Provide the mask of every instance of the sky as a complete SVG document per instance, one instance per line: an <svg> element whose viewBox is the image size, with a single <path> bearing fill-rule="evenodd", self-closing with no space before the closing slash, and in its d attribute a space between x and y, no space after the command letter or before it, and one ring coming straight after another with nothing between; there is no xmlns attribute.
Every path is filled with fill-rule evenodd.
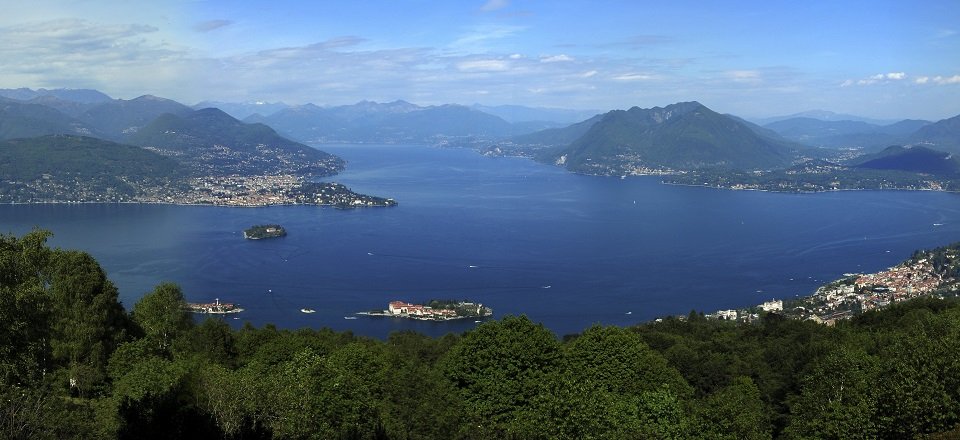
<svg viewBox="0 0 960 440"><path fill-rule="evenodd" d="M308 1L278 0L30 0L10 4L0 13L0 88L92 88L125 100L149 93L189 104L206 101L339 105L368 100L383 102L401 99L422 105L457 104L512 105L599 110L646 108L696 100L715 110L745 117L767 117L820 109L882 119L942 119L960 114L960 0L840 1L564 0L542 1L504 0L445 1L395 0Z"/></svg>

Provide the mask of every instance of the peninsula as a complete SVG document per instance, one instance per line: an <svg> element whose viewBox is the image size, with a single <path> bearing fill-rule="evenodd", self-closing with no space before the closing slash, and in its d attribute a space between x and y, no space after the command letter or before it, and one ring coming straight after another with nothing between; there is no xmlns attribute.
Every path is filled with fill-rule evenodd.
<svg viewBox="0 0 960 440"><path fill-rule="evenodd" d="M492 316L493 312L492 308L481 305L483 304L466 301L445 300L429 300L426 305L408 303L401 301L391 301L386 310L376 310L358 313L359 315L376 316L383 316L432 321L444 321L469 318L482 318Z"/></svg>

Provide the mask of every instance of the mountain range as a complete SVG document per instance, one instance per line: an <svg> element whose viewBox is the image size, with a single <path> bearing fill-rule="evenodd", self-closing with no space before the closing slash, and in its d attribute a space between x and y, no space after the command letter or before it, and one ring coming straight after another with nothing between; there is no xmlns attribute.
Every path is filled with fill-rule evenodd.
<svg viewBox="0 0 960 440"><path fill-rule="evenodd" d="M646 171L685 170L712 166L748 170L783 168L803 157L823 157L822 150L810 149L803 145L836 147L865 146L877 151L892 144L917 145L956 154L960 153L960 116L936 122L907 120L881 125L869 120L839 119L851 116L814 112L757 125L732 115L720 114L694 101L647 109L615 110L557 128L558 119L575 117L577 112L516 106L487 107L454 105L420 106L401 100L385 103L364 101L348 106L322 107L311 104L290 106L281 103L221 104L239 113L261 109L270 114L253 113L241 121L218 108L193 108L168 99L147 95L128 100L115 99L94 90L0 89L0 140L55 134L89 136L187 157L187 161L208 171L216 163L229 164L228 171L241 173L288 169L299 161L308 164L295 167L298 171L329 175L343 167L343 161L288 138L311 142L388 143L422 143L482 146L496 145L497 151L520 151L577 172L599 174L628 174ZM553 121L523 120L549 116ZM481 110L503 114L507 119Z"/></svg>
<svg viewBox="0 0 960 440"><path fill-rule="evenodd" d="M932 123L924 120L904 120L885 125L879 125L863 121L849 120L824 120L807 117L796 117L766 124L761 127L773 131L787 139L815 147L836 148L859 148L874 149L905 142L911 134Z"/></svg>
<svg viewBox="0 0 960 440"><path fill-rule="evenodd" d="M268 116L254 115L243 120L247 122L259 122L272 126L282 133L298 140L315 143L412 143L437 142L447 138L479 137L484 138L500 138L512 135L523 130L496 116L461 105L448 105L421 107L402 100L386 103L364 101L351 105L332 107L321 107L310 104L283 109ZM543 127L535 126L531 131Z"/></svg>
<svg viewBox="0 0 960 440"><path fill-rule="evenodd" d="M94 92L43 94L33 93L28 89L15 89L13 95L29 99L25 101L0 96L0 140L17 139L15 144L0 144L0 148L10 148L36 144L38 150L65 157L63 150L51 149L49 144L59 142L69 145L89 146L91 142L77 142L75 137L96 138L139 151L161 153L186 166L190 173L197 175L233 174L242 175L283 174L330 175L342 170L344 162L340 158L282 137L271 128L262 124L245 124L215 108L195 110L173 100L147 95L130 100L114 99L94 99ZM96 149L87 148L87 157L96 157L98 162L106 163L131 157L123 148L110 148L98 144ZM74 96L89 97L84 101L70 101ZM108 168L93 166L104 172L110 172Z"/></svg>

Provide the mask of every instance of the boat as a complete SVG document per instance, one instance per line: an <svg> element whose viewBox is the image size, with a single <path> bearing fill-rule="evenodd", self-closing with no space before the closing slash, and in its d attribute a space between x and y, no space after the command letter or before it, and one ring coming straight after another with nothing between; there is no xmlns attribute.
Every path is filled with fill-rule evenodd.
<svg viewBox="0 0 960 440"><path fill-rule="evenodd" d="M354 320L358 318L355 316L345 316L344 319L349 320Z"/></svg>
<svg viewBox="0 0 960 440"><path fill-rule="evenodd" d="M317 312L313 309L303 308L299 310L302 311L300 312L307 314L311 314Z"/></svg>
<svg viewBox="0 0 960 440"><path fill-rule="evenodd" d="M235 304L231 303L220 303L218 298L215 298L215 303L187 303L187 309L191 312L205 314L230 314L243 312L245 310L239 307Z"/></svg>
<svg viewBox="0 0 960 440"><path fill-rule="evenodd" d="M626 311L626 315L632 315L632 311L628 311L627 313Z"/></svg>

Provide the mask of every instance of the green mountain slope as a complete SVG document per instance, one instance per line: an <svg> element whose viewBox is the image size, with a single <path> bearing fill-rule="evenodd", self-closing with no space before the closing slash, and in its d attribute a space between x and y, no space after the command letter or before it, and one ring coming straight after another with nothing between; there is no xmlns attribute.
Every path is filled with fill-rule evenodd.
<svg viewBox="0 0 960 440"><path fill-rule="evenodd" d="M960 175L960 160L953 154L918 146L910 148L899 146L891 146L879 153L863 157L855 166L861 168L883 170L894 170L946 176Z"/></svg>
<svg viewBox="0 0 960 440"><path fill-rule="evenodd" d="M960 115L958 115L923 127L915 132L908 138L909 142L953 153L960 153Z"/></svg>
<svg viewBox="0 0 960 440"><path fill-rule="evenodd" d="M192 110L188 107L175 101L150 95L146 95L130 100L113 100L96 105L78 116L80 120L90 125L100 132L109 139L117 141L123 141L159 116L166 113L181 115L189 114Z"/></svg>
<svg viewBox="0 0 960 440"><path fill-rule="evenodd" d="M337 157L282 137L271 128L262 124L246 124L237 120L218 109L210 108L190 112L183 116L168 114L162 115L130 137L130 142L136 145L173 152L206 174L241 174L286 173L327 175L336 173L343 168L343 161Z"/></svg>
<svg viewBox="0 0 960 440"><path fill-rule="evenodd" d="M10 100L1 100L0 105L0 139L6 139L32 137L54 134L92 135L96 133L89 125L68 116L55 109L43 105L31 104Z"/></svg>
<svg viewBox="0 0 960 440"><path fill-rule="evenodd" d="M72 176L80 178L93 178L97 177L164 178L174 176L182 171L179 163L175 160L135 146L125 145L90 137L66 135L49 135L39 137L8 140L0 142L0 178L7 180L30 180L39 179L46 175L57 178Z"/></svg>
<svg viewBox="0 0 960 440"><path fill-rule="evenodd" d="M38 137L0 141L0 202L62 202L66 201L109 202L131 201L135 197L156 188L172 186L186 174L186 170L178 161L141 148L89 137L66 135L50 135Z"/></svg>
<svg viewBox="0 0 960 440"><path fill-rule="evenodd" d="M607 113L582 136L562 150L554 154L554 160L572 171L593 174L622 174L665 169L689 169L718 166L743 169L771 168L784 167L791 163L795 151L786 143L761 136L745 125L729 117L719 114L696 102L687 102L649 109L632 108L626 111L618 110Z"/></svg>

